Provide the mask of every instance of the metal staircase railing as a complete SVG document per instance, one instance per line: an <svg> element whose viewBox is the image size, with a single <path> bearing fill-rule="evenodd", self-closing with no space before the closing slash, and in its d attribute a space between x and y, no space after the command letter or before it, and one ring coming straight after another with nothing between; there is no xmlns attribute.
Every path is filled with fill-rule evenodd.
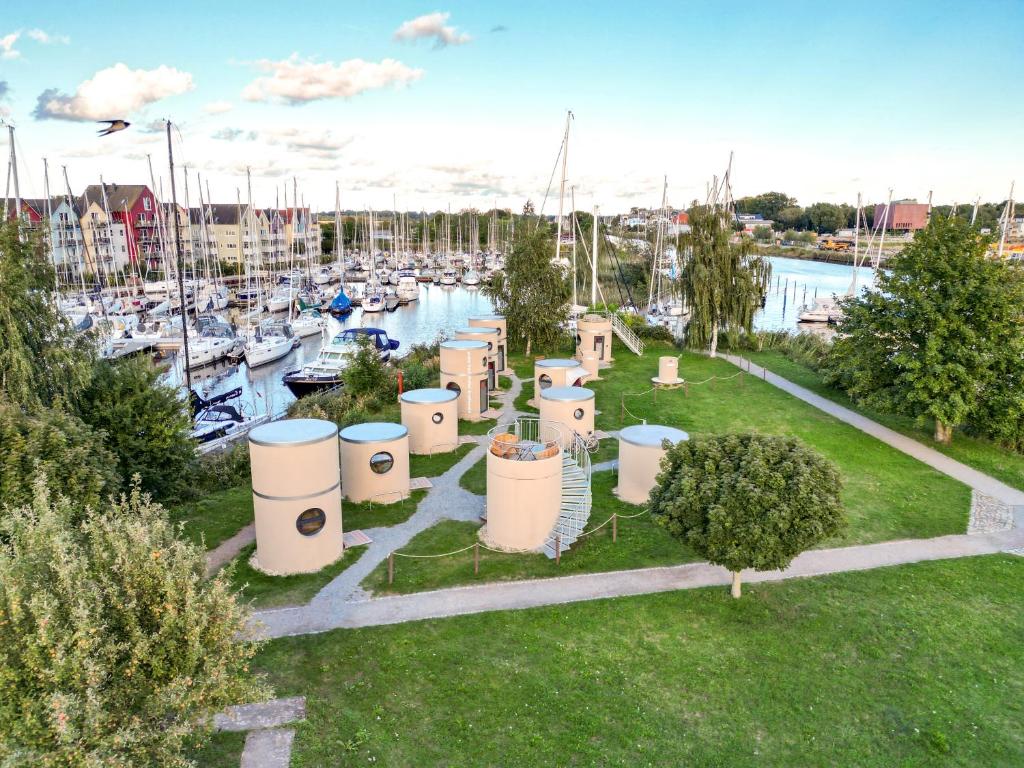
<svg viewBox="0 0 1024 768"><path fill-rule="evenodd" d="M576 541L585 528L590 514L592 503L591 478L591 460L585 439L573 431L572 438L563 445L562 456L562 477L560 513L550 534L543 546L544 553L550 558L556 558Z"/></svg>
<svg viewBox="0 0 1024 768"><path fill-rule="evenodd" d="M644 351L645 345L642 339L626 325L619 315L612 313L610 316L613 331L628 349L638 355L642 355Z"/></svg>

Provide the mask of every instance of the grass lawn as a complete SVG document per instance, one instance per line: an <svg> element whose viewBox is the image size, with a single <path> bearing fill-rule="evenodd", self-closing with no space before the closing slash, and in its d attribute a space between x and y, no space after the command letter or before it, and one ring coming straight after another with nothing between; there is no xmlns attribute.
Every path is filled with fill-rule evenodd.
<svg viewBox="0 0 1024 768"><path fill-rule="evenodd" d="M615 436L600 440L598 450L590 455L591 465L599 463L618 459L618 440Z"/></svg>
<svg viewBox="0 0 1024 768"><path fill-rule="evenodd" d="M216 732L202 748L194 750L188 755L189 759L193 760L198 768L238 768L247 733L241 732Z"/></svg>
<svg viewBox="0 0 1024 768"><path fill-rule="evenodd" d="M184 537L197 544L204 542L207 549L212 549L254 520L252 489L248 485L223 490L213 493L198 501L185 504L169 509L170 520L175 523L184 523Z"/></svg>
<svg viewBox="0 0 1024 768"><path fill-rule="evenodd" d="M513 405L515 409L524 413L531 413L535 414L540 413L538 409L528 404L528 400L534 397L534 380L531 378L523 380L520 394L515 399Z"/></svg>
<svg viewBox="0 0 1024 768"><path fill-rule="evenodd" d="M269 608L305 604L318 592L339 574L358 560L362 553L363 548L356 548L346 551L338 561L314 573L285 576L270 576L253 569L249 564L249 559L255 548L255 544L251 544L243 549L237 557L232 561L235 567L231 577L231 585L240 593L240 600L251 601L256 608Z"/></svg>
<svg viewBox="0 0 1024 768"><path fill-rule="evenodd" d="M650 344L642 358L621 349L612 368L602 371L603 380L592 384L600 413L596 419L597 428L613 430L646 418L651 423L672 425L693 434L708 433L752 432L795 436L837 463L844 481L842 497L851 523L846 533L827 545L866 543L902 538L922 538L966 531L970 497L968 487L750 375L735 376L739 370L728 362L683 352L679 364L680 375L692 383L715 376L732 378L701 384L690 384L688 394L682 389L657 391L657 400L649 390L649 378L657 369L657 358L663 354L678 354L678 350L662 344ZM624 395L627 412L625 422L620 424L620 402Z"/></svg>
<svg viewBox="0 0 1024 768"><path fill-rule="evenodd" d="M855 404L845 393L825 385L817 373L805 366L789 359L777 351L752 352L742 351L743 356L779 375L818 394L866 416L892 429L915 439L943 453L952 458L1000 480L1016 488L1024 490L1024 455L1005 449L990 441L956 432L952 444L944 445L933 441L933 425L920 426L910 417L876 412Z"/></svg>
<svg viewBox="0 0 1024 768"><path fill-rule="evenodd" d="M391 504L384 504L369 502L354 503L342 500L342 518L344 530L348 531L391 526L404 522L415 513L419 503L426 496L427 490L413 490L408 498Z"/></svg>
<svg viewBox="0 0 1024 768"><path fill-rule="evenodd" d="M459 485L466 490L478 495L486 495L486 469L487 455L486 453L467 470L463 474L459 480Z"/></svg>
<svg viewBox="0 0 1024 768"><path fill-rule="evenodd" d="M445 453L439 453L432 455L410 455L410 477L435 477L442 474L452 467L475 446L468 444L458 446L455 450Z"/></svg>
<svg viewBox="0 0 1024 768"><path fill-rule="evenodd" d="M459 420L459 435L482 435L487 433L497 422L492 419L486 419L474 422L475 421Z"/></svg>
<svg viewBox="0 0 1024 768"><path fill-rule="evenodd" d="M291 765L539 766L543 765L772 766L1020 766L1024 760L1024 611L1024 557L993 555L746 586L743 599L733 601L722 587L333 632L271 641L255 660L280 696L307 695L307 722L299 724Z"/></svg>
<svg viewBox="0 0 1024 768"><path fill-rule="evenodd" d="M540 578L685 563L698 559L644 514L636 518L619 520L617 541L612 543L612 525L608 524L590 535L585 536L564 553L559 565L540 553L514 554L480 550L480 574L473 574L473 550L448 557L428 560L396 558L394 584L388 588L386 564L382 564L368 576L362 585L376 594L406 593L480 582ZM431 554L453 551L476 542L479 525L468 522L445 521L419 534L401 551L411 554ZM604 471L593 475L594 506L587 529L595 529L613 514L634 515L643 509L621 501L610 492L616 483L614 472Z"/></svg>
<svg viewBox="0 0 1024 768"><path fill-rule="evenodd" d="M505 376L498 376L498 389L507 391L512 388L513 382L511 377Z"/></svg>

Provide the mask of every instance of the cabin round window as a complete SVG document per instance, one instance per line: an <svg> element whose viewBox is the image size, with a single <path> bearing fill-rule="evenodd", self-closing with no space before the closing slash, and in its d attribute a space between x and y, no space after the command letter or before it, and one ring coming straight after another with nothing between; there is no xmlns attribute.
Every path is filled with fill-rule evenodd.
<svg viewBox="0 0 1024 768"><path fill-rule="evenodd" d="M488 348L489 351L493 350L493 343L491 342L487 342Z"/></svg>
<svg viewBox="0 0 1024 768"><path fill-rule="evenodd" d="M574 412L574 416L576 420L582 420L584 416L584 410L581 408L577 408Z"/></svg>
<svg viewBox="0 0 1024 768"><path fill-rule="evenodd" d="M433 424L438 424L442 423L444 419L444 415L440 412L436 412L431 416Z"/></svg>
<svg viewBox="0 0 1024 768"><path fill-rule="evenodd" d="M461 394L461 387L455 382L450 382L446 385L446 389L452 391L456 392L457 394Z"/></svg>
<svg viewBox="0 0 1024 768"><path fill-rule="evenodd" d="M374 473L383 475L390 471L394 464L394 460L393 455L385 451L381 451L370 457L370 468Z"/></svg>
<svg viewBox="0 0 1024 768"><path fill-rule="evenodd" d="M575 336L575 342L577 346L581 346L582 342L582 338L578 332Z"/></svg>
<svg viewBox="0 0 1024 768"><path fill-rule="evenodd" d="M326 522L326 516L323 509L314 507L305 510L296 518L296 527L299 533L305 536L311 536L317 534L324 526Z"/></svg>
<svg viewBox="0 0 1024 768"><path fill-rule="evenodd" d="M552 380L550 376L546 374L542 374L539 378L540 389L546 389L552 386Z"/></svg>

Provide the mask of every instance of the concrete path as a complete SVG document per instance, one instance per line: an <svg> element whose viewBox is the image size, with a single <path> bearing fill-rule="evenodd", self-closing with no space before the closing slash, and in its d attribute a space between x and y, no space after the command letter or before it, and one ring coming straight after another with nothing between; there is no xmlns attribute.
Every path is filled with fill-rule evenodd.
<svg viewBox="0 0 1024 768"><path fill-rule="evenodd" d="M719 356L791 395L907 454L982 493L995 498L1012 507L1024 507L1024 493L1000 481L951 458L940 452L855 412L775 374L739 356L719 353Z"/></svg>
<svg viewBox="0 0 1024 768"><path fill-rule="evenodd" d="M229 707L214 717L215 730L240 732L248 731L240 761L241 768L288 768L295 734L294 730L279 727L306 719L306 697L300 696L259 703Z"/></svg>
<svg viewBox="0 0 1024 768"><path fill-rule="evenodd" d="M260 636L268 638L321 632L333 629L373 626L494 611L509 610L729 584L732 577L726 569L706 563L694 563L678 566L578 575L559 578L500 582L352 602L329 611L317 610L265 611L255 615L253 627ZM905 540L807 552L797 557L786 571L744 571L743 578L747 583L775 581L926 561L981 555L1013 550L1024 546L1024 531L1020 528L1000 533L980 535L953 535L921 540Z"/></svg>
<svg viewBox="0 0 1024 768"><path fill-rule="evenodd" d="M206 553L206 572L208 576L214 573L236 557L242 549L256 540L255 527L254 523L250 523L212 550Z"/></svg>

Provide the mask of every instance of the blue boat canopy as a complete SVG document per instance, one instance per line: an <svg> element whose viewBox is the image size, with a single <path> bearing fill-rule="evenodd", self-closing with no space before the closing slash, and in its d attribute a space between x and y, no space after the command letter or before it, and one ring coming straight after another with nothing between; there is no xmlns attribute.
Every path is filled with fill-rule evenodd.
<svg viewBox="0 0 1024 768"><path fill-rule="evenodd" d="M330 310L333 312L343 312L351 308L351 300L345 293L343 287L332 301L330 305Z"/></svg>

